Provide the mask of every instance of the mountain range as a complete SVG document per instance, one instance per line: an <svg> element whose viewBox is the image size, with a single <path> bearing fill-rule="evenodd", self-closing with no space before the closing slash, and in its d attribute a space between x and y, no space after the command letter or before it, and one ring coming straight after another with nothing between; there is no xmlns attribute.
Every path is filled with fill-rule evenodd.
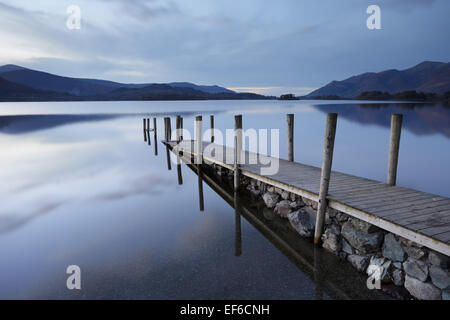
<svg viewBox="0 0 450 320"><path fill-rule="evenodd" d="M337 96L343 98L355 98L361 95L365 92L378 91L393 94L401 92L414 90L419 92L423 92L441 94L450 91L450 63L425 61L411 68L404 70L397 70L395 69L383 71L378 73L370 72L365 73L340 81L333 81L323 87L316 90L307 95L306 98L310 98L332 96Z"/></svg>
<svg viewBox="0 0 450 320"><path fill-rule="evenodd" d="M223 87L216 86L198 85L187 82L176 82L164 84L147 83L141 84L129 84L103 80L65 77L9 64L0 67L0 101L48 101L67 100L71 101L84 100L193 100L216 99L264 99L264 96L251 93L238 93Z"/></svg>

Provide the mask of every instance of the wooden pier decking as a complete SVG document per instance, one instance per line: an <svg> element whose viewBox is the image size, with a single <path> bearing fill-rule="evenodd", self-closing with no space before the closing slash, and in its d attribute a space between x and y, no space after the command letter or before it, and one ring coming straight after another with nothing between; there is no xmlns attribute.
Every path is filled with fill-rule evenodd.
<svg viewBox="0 0 450 320"><path fill-rule="evenodd" d="M450 199L448 198L398 186L393 186L377 181L332 171L330 181L327 198L328 206L422 245L441 253L450 256ZM262 175L260 169L265 166L259 164L240 164L240 174L268 184L317 202L319 198L319 188L321 177L321 168L281 159L277 159L244 151L246 159L252 156L257 158L259 163L266 163L270 161L279 161L279 171L273 175ZM234 148L227 147L203 141L203 161L207 164L213 163L234 171ZM174 141L164 142L176 153L180 151L197 157L194 146L198 141L184 140L178 143ZM214 149L214 153L204 152L206 148Z"/></svg>

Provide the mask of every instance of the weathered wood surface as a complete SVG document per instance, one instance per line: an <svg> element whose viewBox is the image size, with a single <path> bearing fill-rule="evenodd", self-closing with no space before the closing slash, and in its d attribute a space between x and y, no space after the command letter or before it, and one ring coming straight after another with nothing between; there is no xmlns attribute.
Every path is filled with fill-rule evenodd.
<svg viewBox="0 0 450 320"><path fill-rule="evenodd" d="M413 241L450 256L450 199L445 197L397 186L393 186L377 181L332 171L330 181L328 197L329 206ZM272 185L308 198L314 201L318 201L321 169L316 167L281 159L279 159L279 171L274 175L261 175L260 169L267 166L259 164L242 164L240 167L242 175L257 179ZM215 152L211 155L207 153L203 155L205 163L215 163L232 170L234 166L234 148L203 142L203 150L214 148ZM192 153L193 147L193 141L183 141L178 145L174 142L168 142L175 150L180 149L185 152ZM263 155L252 153L245 151L246 160L255 156L260 164L276 159Z"/></svg>

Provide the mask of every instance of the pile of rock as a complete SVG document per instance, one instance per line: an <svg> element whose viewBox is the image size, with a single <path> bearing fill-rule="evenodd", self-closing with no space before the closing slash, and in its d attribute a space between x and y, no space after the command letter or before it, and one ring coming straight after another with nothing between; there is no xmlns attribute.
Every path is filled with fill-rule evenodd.
<svg viewBox="0 0 450 320"><path fill-rule="evenodd" d="M450 299L450 258L403 238L397 236L368 223L352 217L344 213L328 208L326 212L324 231L322 237L322 246L344 260L348 261L354 268L370 277L377 276L382 284L405 288L414 298L426 300ZM288 219L291 225L301 236L310 238L314 236L317 206L317 202L311 200L261 182L244 177L241 182L250 192L254 197L262 198L267 208L272 213ZM271 217L269 213L264 213L266 217ZM232 171L228 171L228 175L232 176Z"/></svg>

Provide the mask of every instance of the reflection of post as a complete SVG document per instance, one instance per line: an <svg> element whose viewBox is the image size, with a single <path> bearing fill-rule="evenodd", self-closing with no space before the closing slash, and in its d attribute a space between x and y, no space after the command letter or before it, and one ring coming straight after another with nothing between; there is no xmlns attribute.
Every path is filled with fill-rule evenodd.
<svg viewBox="0 0 450 320"><path fill-rule="evenodd" d="M144 141L147 142L147 138L146 125L146 120L144 117L143 122L143 127Z"/></svg>
<svg viewBox="0 0 450 320"><path fill-rule="evenodd" d="M210 115L210 121L211 137L211 143L214 143L215 138L214 135L214 116L212 115Z"/></svg>
<svg viewBox="0 0 450 320"><path fill-rule="evenodd" d="M389 151L388 174L387 184L394 186L396 185L397 171L398 161L400 142L402 122L403 115L399 114L392 114L391 119L391 124L390 147Z"/></svg>
<svg viewBox="0 0 450 320"><path fill-rule="evenodd" d="M320 253L318 248L314 246L314 253L313 251L314 257L314 264L313 268L315 288L315 299L318 300L323 300L323 297L322 282L320 270L321 266L320 259Z"/></svg>
<svg viewBox="0 0 450 320"><path fill-rule="evenodd" d="M236 193L239 189L240 181L240 166L241 162L242 142L242 115L239 115L235 116L235 142L234 149L235 147L234 168L234 190Z"/></svg>
<svg viewBox="0 0 450 320"><path fill-rule="evenodd" d="M155 118L157 117L153 118L153 125L154 139L155 155L158 155L157 138L157 118Z"/></svg>
<svg viewBox="0 0 450 320"><path fill-rule="evenodd" d="M294 134L294 114L287 114L287 127L288 133L287 131L288 137L288 160L291 162L295 161L294 160L294 148L293 144Z"/></svg>
<svg viewBox="0 0 450 320"><path fill-rule="evenodd" d="M240 205L238 193L234 192L234 199L235 219L235 256L241 256L242 254L242 245L241 224Z"/></svg>
<svg viewBox="0 0 450 320"><path fill-rule="evenodd" d="M198 171L198 183L199 199L199 203L200 211L204 211L204 203L203 186L203 182L201 166L200 164L197 165Z"/></svg>
<svg viewBox="0 0 450 320"><path fill-rule="evenodd" d="M165 141L168 142L171 140L171 120L169 117L165 117L167 118L164 118L165 132ZM171 165L169 149L168 145L166 145L166 153L168 170L171 170Z"/></svg>
<svg viewBox="0 0 450 320"><path fill-rule="evenodd" d="M178 115L177 114L176 121L176 140L178 144L181 140L182 120L182 118ZM177 168L178 180L178 184L181 185L183 184L181 166L180 155L181 153L177 150L176 154L177 156Z"/></svg>
<svg viewBox="0 0 450 320"><path fill-rule="evenodd" d="M323 158L320 184L319 195L316 224L314 240L315 245L319 243L322 233L324 217L327 206L327 199L328 190L330 179L334 146L335 137L337 120L337 113L329 113L327 117L326 132L325 137Z"/></svg>

